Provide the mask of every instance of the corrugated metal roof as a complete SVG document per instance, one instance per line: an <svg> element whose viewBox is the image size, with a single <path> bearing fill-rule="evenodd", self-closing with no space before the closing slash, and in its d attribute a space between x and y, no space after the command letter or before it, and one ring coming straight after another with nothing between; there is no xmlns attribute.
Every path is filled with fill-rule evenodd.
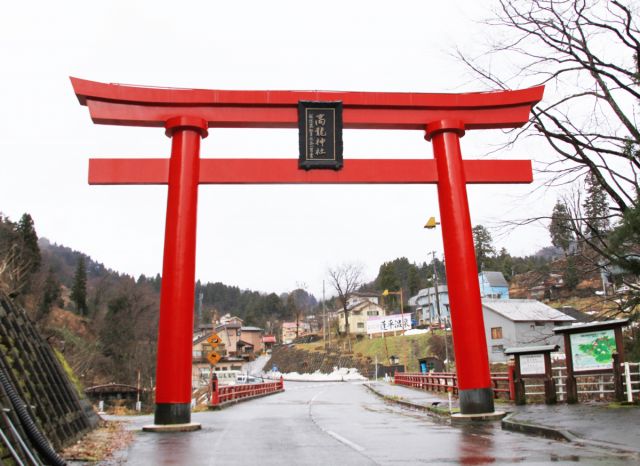
<svg viewBox="0 0 640 466"><path fill-rule="evenodd" d="M488 282L491 287L508 287L509 286L504 277L503 272L491 271L483 271L484 279Z"/></svg>
<svg viewBox="0 0 640 466"><path fill-rule="evenodd" d="M539 301L526 299L482 299L482 305L512 321L556 321L573 322L575 319Z"/></svg>
<svg viewBox="0 0 640 466"><path fill-rule="evenodd" d="M543 345L539 346L519 347L512 347L504 349L504 353L508 355L511 354L521 354L534 353L553 352L559 349L559 345Z"/></svg>

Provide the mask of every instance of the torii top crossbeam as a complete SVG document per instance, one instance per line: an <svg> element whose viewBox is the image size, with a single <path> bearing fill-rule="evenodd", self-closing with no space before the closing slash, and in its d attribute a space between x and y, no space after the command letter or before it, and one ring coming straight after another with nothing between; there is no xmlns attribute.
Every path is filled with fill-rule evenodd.
<svg viewBox="0 0 640 466"><path fill-rule="evenodd" d="M466 130L520 127L527 122L532 106L542 98L543 87L512 91L454 94L295 91L232 91L160 88L100 83L71 78L79 102L88 107L93 121L99 124L164 127L172 142L171 159L95 159L90 162L89 180L93 184L168 184L168 195L159 332L155 422L160 425L190 423L191 357L195 271L195 240L198 184L284 183L437 183L445 252L461 411L464 415L493 412L493 400L466 188L466 183L528 183L532 181L531 163L527 160L462 160L459 140ZM296 159L199 159L200 139L207 136L209 128L296 128L298 124L298 101L341 101L343 106L343 125L345 129L367 129L424 130L426 139L432 142L435 158L431 160L400 159L350 160L346 156L342 170L299 170Z"/></svg>
<svg viewBox="0 0 640 466"><path fill-rule="evenodd" d="M530 108L542 98L543 86L516 91L482 92L459 94L297 91L252 91L161 88L98 83L71 77L74 90L81 104L88 107L94 123L118 125L164 127L167 120L176 116L190 116L205 119L209 128L297 128L298 122L297 105L300 100L331 101L342 101L344 108L344 129L391 129L422 130L431 122L445 120L463 120L466 130L519 127L528 121Z"/></svg>

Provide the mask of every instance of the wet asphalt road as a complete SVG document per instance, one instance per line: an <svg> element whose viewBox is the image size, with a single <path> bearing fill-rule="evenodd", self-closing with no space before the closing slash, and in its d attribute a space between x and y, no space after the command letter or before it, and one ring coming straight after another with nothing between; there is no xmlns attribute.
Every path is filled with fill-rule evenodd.
<svg viewBox="0 0 640 466"><path fill-rule="evenodd" d="M372 394L360 384L342 383L287 382L283 393L242 403L223 410L195 413L191 419L202 424L202 430L190 433L165 434L138 432L134 442L127 451L118 455L118 460L128 465L316 465L459 464L470 465L493 464L517 464L536 465L561 464L602 465L637 464L638 457L504 431L498 423L453 427L424 414L389 404ZM129 428L136 429L153 421L150 416L130 418Z"/></svg>

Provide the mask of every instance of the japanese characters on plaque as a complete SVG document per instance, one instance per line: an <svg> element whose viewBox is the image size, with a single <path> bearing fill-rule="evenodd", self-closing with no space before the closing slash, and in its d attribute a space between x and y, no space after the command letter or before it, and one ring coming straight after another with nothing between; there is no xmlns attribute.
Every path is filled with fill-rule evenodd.
<svg viewBox="0 0 640 466"><path fill-rule="evenodd" d="M412 329L411 318L411 314L400 314L388 316L380 316L368 317L366 324L366 330L368 334L374 334L388 332L408 330Z"/></svg>
<svg viewBox="0 0 640 466"><path fill-rule="evenodd" d="M306 170L318 168L341 169L343 164L342 145L342 102L299 101L298 106L299 141L300 148L299 167Z"/></svg>

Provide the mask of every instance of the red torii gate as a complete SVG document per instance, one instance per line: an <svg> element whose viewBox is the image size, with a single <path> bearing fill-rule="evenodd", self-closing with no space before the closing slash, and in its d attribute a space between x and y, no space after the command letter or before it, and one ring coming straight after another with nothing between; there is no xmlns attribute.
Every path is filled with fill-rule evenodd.
<svg viewBox="0 0 640 466"><path fill-rule="evenodd" d="M79 103L87 106L94 124L164 127L172 142L171 159L90 159L89 182L93 184L168 184L168 194L158 342L155 422L160 427L192 427L190 412L193 312L194 306L197 188L199 184L351 183L356 184L437 183L440 207L453 333L462 414L494 413L494 409L479 288L466 189L466 183L530 183L533 177L529 160L462 160L459 140L468 129L517 128L527 122L532 106L542 99L543 86L521 90L460 94L287 91L229 91L143 87L102 83L70 78ZM342 101L344 129L400 129L425 130L425 139L432 142L435 159L345 160L342 170L300 170L297 159L199 159L200 140L208 136L208 128L298 128L298 101Z"/></svg>

